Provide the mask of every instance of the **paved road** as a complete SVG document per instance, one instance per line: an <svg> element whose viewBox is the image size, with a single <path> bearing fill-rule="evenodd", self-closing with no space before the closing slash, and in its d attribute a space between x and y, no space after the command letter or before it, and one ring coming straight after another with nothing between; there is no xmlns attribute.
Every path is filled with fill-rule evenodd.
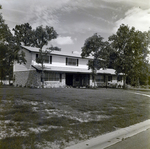
<svg viewBox="0 0 150 149"><path fill-rule="evenodd" d="M147 130L142 132L136 135L129 138L126 138L126 139L111 146L104 149L150 149L150 129Z"/></svg>
<svg viewBox="0 0 150 149"><path fill-rule="evenodd" d="M125 128L119 129L113 132L108 133L85 141L74 145L66 148L67 149L150 149L150 119L145 121Z"/></svg>

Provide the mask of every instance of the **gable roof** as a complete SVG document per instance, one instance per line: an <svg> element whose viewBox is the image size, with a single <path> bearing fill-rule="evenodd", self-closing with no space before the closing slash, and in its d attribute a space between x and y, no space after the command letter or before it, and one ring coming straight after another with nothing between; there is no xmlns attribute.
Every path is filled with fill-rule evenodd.
<svg viewBox="0 0 150 149"><path fill-rule="evenodd" d="M73 51L69 53L67 53L63 51L52 51L51 54L54 55L66 56L71 57L81 58L81 53L79 53L75 51ZM31 52L38 53L39 53L39 50L40 48L25 46L23 46L21 47ZM88 57L84 58L86 59L91 59L94 57L90 56ZM46 50L45 48L44 50Z"/></svg>

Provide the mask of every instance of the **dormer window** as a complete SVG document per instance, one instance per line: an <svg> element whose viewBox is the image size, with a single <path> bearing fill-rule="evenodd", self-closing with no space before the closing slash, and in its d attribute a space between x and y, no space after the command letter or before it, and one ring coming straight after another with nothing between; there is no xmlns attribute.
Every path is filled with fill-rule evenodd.
<svg viewBox="0 0 150 149"><path fill-rule="evenodd" d="M75 58L66 58L66 65L74 66L78 66L79 60Z"/></svg>

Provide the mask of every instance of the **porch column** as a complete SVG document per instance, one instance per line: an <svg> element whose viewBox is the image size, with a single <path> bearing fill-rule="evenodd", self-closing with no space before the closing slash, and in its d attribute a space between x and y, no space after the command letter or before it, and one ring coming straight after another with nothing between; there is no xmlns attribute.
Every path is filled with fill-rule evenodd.
<svg viewBox="0 0 150 149"><path fill-rule="evenodd" d="M106 88L107 88L108 82L108 75L105 75Z"/></svg>
<svg viewBox="0 0 150 149"><path fill-rule="evenodd" d="M90 80L89 84L90 86L94 86L92 74L90 74Z"/></svg>

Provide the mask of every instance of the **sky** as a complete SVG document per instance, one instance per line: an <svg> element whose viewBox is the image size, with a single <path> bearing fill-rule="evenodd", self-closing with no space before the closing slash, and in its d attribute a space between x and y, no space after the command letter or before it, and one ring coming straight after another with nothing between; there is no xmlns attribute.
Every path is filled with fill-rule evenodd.
<svg viewBox="0 0 150 149"><path fill-rule="evenodd" d="M83 47L84 43L87 38L91 36L95 33L97 33L103 37L106 42L109 36L115 33L121 24L128 25L130 27L134 26L138 30L142 31L146 31L150 30L150 0L1 0L0 5L2 5L2 10L0 10L2 14L3 18L8 25L11 30L17 25L23 24L28 22L34 29L38 26L43 25L43 27L47 25L48 26L52 26L56 31L59 35L57 39L51 41L48 45L52 45L60 47L62 51L69 52L76 51L81 52L81 47Z"/></svg>

